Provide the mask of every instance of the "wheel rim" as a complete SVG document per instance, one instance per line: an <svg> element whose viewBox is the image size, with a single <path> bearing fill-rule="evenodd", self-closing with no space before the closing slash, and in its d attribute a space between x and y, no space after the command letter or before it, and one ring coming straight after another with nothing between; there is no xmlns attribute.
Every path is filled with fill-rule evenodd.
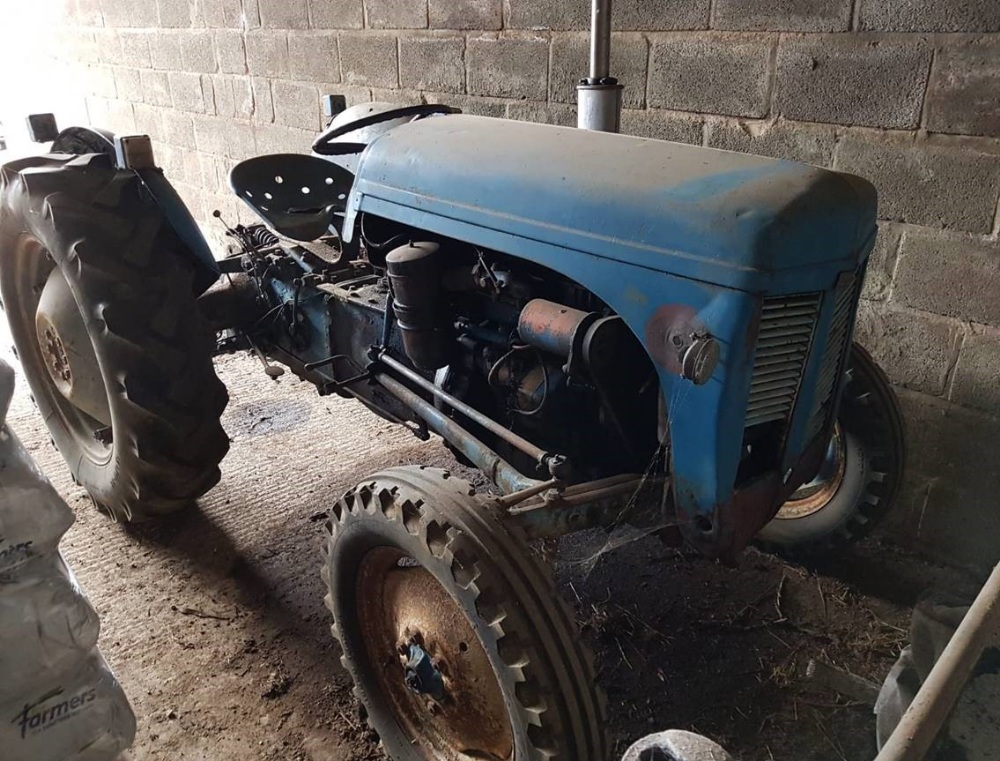
<svg viewBox="0 0 1000 761"><path fill-rule="evenodd" d="M395 548L379 547L368 552L361 562L358 578L358 624L379 689L401 728L420 747L442 761L498 761L514 758L513 732L496 673L466 614L433 575L405 553Z"/></svg>
<svg viewBox="0 0 1000 761"><path fill-rule="evenodd" d="M816 476L809 482L799 487L781 507L775 518L781 520L792 520L809 516L823 509L837 493L843 483L846 471L846 443L839 421L835 426L823 461Z"/></svg>
<svg viewBox="0 0 1000 761"><path fill-rule="evenodd" d="M19 240L11 258L12 286L5 295L6 309L14 334L20 337L19 359L36 395L44 397L48 407L92 462L102 465L110 460L113 449L110 402L98 368L98 361L89 335L74 328L72 337L60 333L64 326L41 306L47 292L55 290L69 295L71 302L63 312L83 325L83 317L61 272L42 243L32 236L25 235ZM88 390L83 409L72 401L81 399L79 386L89 380L100 385ZM74 373L81 367L92 368L90 373Z"/></svg>

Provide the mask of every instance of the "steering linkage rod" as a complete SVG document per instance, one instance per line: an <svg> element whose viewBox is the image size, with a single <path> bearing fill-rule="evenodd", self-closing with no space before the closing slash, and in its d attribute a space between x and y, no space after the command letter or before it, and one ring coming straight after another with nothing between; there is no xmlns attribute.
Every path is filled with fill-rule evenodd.
<svg viewBox="0 0 1000 761"><path fill-rule="evenodd" d="M546 451L482 413L476 410L434 384L391 356L385 350L375 350L374 359L405 379L444 402L463 415L514 447L523 452L541 465L547 468L552 477L563 479L568 477L570 470L570 463L564 456ZM376 376L376 380L383 381Z"/></svg>

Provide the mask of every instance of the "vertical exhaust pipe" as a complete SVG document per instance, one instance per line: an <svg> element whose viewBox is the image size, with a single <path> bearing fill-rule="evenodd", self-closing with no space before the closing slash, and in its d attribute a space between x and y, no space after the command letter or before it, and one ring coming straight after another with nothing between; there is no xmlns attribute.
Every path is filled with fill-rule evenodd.
<svg viewBox="0 0 1000 761"><path fill-rule="evenodd" d="M610 47L612 24L611 20L612 0L593 0L592 5L591 36L589 78L593 80L606 79L610 77Z"/></svg>
<svg viewBox="0 0 1000 761"><path fill-rule="evenodd" d="M622 103L623 86L610 74L611 23L612 0L592 0L592 20L589 76L581 80L577 87L578 95L578 128L596 131L619 132Z"/></svg>

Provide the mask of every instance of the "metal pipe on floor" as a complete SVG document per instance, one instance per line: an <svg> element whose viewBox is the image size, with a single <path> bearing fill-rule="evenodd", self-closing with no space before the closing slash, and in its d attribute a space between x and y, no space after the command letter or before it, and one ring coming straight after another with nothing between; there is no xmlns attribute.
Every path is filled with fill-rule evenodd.
<svg viewBox="0 0 1000 761"><path fill-rule="evenodd" d="M1000 565L998 565L980 592L912 702L874 761L919 761L926 756L955 705L987 645L1000 641Z"/></svg>

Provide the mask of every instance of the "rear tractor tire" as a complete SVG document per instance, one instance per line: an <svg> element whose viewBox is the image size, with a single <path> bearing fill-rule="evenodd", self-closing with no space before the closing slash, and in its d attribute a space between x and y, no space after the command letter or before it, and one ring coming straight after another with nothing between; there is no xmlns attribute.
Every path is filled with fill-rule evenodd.
<svg viewBox="0 0 1000 761"><path fill-rule="evenodd" d="M855 343L851 351L846 380L834 432L825 461L815 479L799 488L758 535L758 542L763 548L797 560L815 560L831 554L864 537L890 512L898 497L904 471L906 452L903 420L897 399L885 375L865 349Z"/></svg>
<svg viewBox="0 0 1000 761"><path fill-rule="evenodd" d="M325 600L334 617L333 632L343 650L342 662L354 680L356 694L389 757L396 761L606 761L603 704L592 665L566 605L558 597L549 573L520 536L502 522L498 509L475 495L472 486L441 470L408 466L381 471L346 493L331 510L323 576L329 590Z"/></svg>
<svg viewBox="0 0 1000 761"><path fill-rule="evenodd" d="M107 155L50 155L13 162L0 169L0 292L22 369L53 440L73 474L102 511L121 521L141 520L178 510L207 492L220 479L219 465L230 443L219 421L229 396L212 368L213 336L200 315L192 283L195 270L180 253L180 241L134 172L118 170Z"/></svg>

